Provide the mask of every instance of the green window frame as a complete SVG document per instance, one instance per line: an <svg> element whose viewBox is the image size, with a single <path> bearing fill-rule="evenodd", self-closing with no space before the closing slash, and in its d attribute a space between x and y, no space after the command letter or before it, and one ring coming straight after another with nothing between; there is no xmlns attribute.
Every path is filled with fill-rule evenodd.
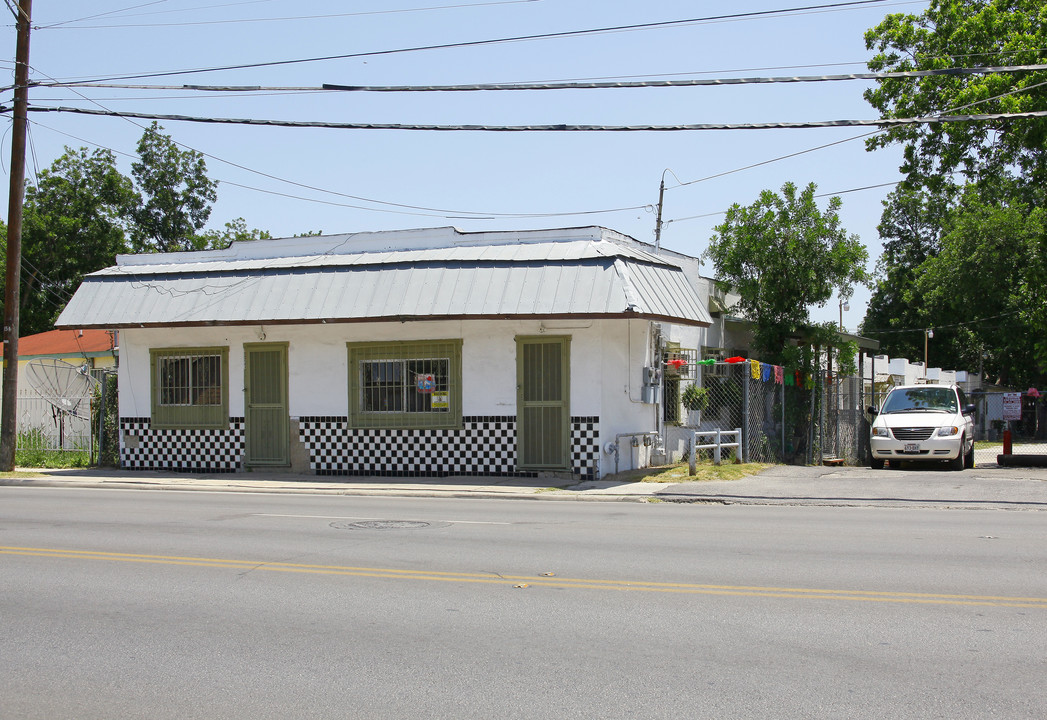
<svg viewBox="0 0 1047 720"><path fill-rule="evenodd" d="M228 347L150 348L151 374L151 426L163 429L208 429L228 427Z"/></svg>
<svg viewBox="0 0 1047 720"><path fill-rule="evenodd" d="M350 425L355 428L462 428L462 373L461 369L462 339L422 341L347 343Z"/></svg>

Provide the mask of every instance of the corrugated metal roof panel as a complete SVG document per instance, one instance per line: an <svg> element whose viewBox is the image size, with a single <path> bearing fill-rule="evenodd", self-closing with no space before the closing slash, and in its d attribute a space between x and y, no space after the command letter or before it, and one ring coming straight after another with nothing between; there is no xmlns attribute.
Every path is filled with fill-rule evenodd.
<svg viewBox="0 0 1047 720"><path fill-rule="evenodd" d="M626 260L608 258L539 263L534 262L471 266L427 264L423 266L366 264L339 268L323 265L255 271L157 275L95 274L86 278L56 324L65 328L154 325L272 323L277 322L360 321L393 318L552 316L620 316L626 314L663 318L689 324L706 325L712 321L680 267Z"/></svg>
<svg viewBox="0 0 1047 720"><path fill-rule="evenodd" d="M560 262L618 257L660 265L675 266L671 261L638 248L605 241L577 240L556 242L508 244L487 246L468 246L407 250L348 253L331 253L275 258L251 259L222 259L222 254L216 254L216 259L205 261L148 264L148 257L134 256L134 262L115 266L98 271L93 275L112 276L128 276L237 272L251 272L297 268L375 266L403 264L422 265L431 264L521 262ZM205 253L192 253L194 259ZM172 255L159 256L168 259Z"/></svg>

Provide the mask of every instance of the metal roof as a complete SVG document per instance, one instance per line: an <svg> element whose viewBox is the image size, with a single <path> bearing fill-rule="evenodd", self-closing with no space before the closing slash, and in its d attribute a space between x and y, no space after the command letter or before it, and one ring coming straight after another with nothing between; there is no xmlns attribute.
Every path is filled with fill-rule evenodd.
<svg viewBox="0 0 1047 720"><path fill-rule="evenodd" d="M572 241L550 242L391 250L356 252L330 252L273 257L224 258L220 253L208 258L206 253L175 253L129 256L120 259L128 262L98 271L97 275L143 275L229 272L314 267L338 267L432 263L547 262L623 257L639 261L676 267L675 263L640 248L628 247L605 241ZM186 259L178 258L179 254L191 257ZM162 262L171 258L174 262Z"/></svg>
<svg viewBox="0 0 1047 720"><path fill-rule="evenodd" d="M132 261L88 275L55 324L60 328L99 328L493 318L546 317L643 317L701 326L711 324L708 312L680 265L636 246L596 239L344 253L326 253L264 258L230 257L228 253L187 253L183 262L172 254L161 256L134 256Z"/></svg>

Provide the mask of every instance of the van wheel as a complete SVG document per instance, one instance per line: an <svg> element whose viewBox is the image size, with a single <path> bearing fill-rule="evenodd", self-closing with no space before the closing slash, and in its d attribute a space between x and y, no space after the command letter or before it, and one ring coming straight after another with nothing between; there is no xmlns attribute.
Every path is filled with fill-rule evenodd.
<svg viewBox="0 0 1047 720"><path fill-rule="evenodd" d="M964 440L962 437L960 451L957 456L957 457L948 461L949 468L952 470L963 470L965 466L965 455L963 450L964 444Z"/></svg>
<svg viewBox="0 0 1047 720"><path fill-rule="evenodd" d="M970 449L965 453L964 458L964 467L969 469L975 467L974 446L972 442Z"/></svg>
<svg viewBox="0 0 1047 720"><path fill-rule="evenodd" d="M883 459L871 458L870 461L870 465L871 469L877 470L881 470L884 468L885 462Z"/></svg>

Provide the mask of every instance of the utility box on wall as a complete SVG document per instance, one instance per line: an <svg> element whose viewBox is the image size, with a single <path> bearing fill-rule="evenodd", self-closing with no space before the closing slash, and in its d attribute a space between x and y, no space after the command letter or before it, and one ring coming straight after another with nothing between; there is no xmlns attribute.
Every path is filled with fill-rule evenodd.
<svg viewBox="0 0 1047 720"><path fill-rule="evenodd" d="M642 379L641 402L647 404L656 404L660 402L661 398L661 369L656 367L647 366L642 369Z"/></svg>

